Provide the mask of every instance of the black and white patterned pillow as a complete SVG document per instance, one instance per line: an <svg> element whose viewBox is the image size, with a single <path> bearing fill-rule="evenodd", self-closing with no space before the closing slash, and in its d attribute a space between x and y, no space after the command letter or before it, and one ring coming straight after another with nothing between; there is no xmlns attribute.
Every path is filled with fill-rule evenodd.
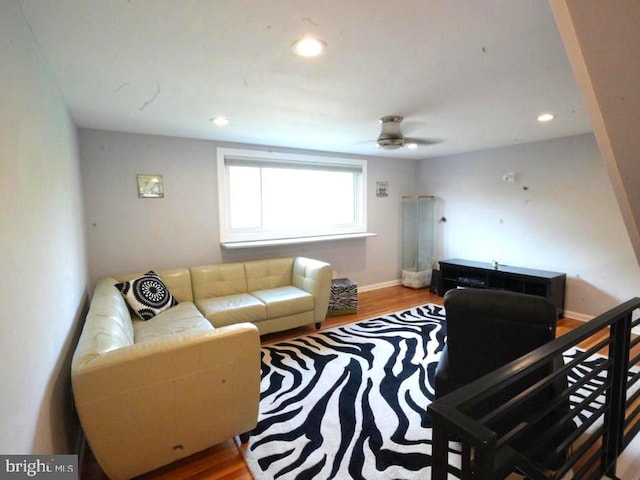
<svg viewBox="0 0 640 480"><path fill-rule="evenodd" d="M160 313L178 304L178 302L173 296L165 284L155 272L150 271L141 277L114 285L122 294L129 305L141 319L148 320Z"/></svg>

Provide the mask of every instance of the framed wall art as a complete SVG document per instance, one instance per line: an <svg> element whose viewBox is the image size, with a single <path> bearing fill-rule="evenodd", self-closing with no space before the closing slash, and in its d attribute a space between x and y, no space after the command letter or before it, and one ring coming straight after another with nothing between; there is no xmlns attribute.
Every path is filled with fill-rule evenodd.
<svg viewBox="0 0 640 480"><path fill-rule="evenodd" d="M389 186L387 181L377 181L376 184L376 196L379 197L388 197L388 186Z"/></svg>
<svg viewBox="0 0 640 480"><path fill-rule="evenodd" d="M162 175L142 174L137 174L138 196L141 198L163 198L164 194L163 179Z"/></svg>

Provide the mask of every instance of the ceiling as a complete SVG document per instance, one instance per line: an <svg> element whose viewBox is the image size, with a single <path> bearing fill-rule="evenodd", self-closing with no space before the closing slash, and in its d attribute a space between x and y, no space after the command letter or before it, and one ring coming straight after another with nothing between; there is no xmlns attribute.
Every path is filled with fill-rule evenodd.
<svg viewBox="0 0 640 480"><path fill-rule="evenodd" d="M424 158L591 132L591 126L547 0L347 0L230 0L17 0L43 54L53 70L77 126L82 127L395 158ZM374 146L380 129L379 118L386 115L403 115L403 134L427 141L417 149L382 150ZM293 55L291 43L308 33L327 43L327 53L312 60ZM535 119L542 111L552 111L558 116L552 123L540 124ZM213 126L211 117L225 116L232 122L226 127Z"/></svg>

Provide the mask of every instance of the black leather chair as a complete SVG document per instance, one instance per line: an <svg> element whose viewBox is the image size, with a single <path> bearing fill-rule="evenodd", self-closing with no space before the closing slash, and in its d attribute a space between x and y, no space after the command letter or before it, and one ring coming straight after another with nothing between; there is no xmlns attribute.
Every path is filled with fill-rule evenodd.
<svg viewBox="0 0 640 480"><path fill-rule="evenodd" d="M435 385L435 397L439 398L466 384L471 382L524 355L555 338L557 317L556 307L544 298L507 291L475 289L460 289L447 291L444 301L446 316L447 342L436 370ZM514 411L507 418L499 420L490 427L500 435L506 433L528 416L545 408L551 400L561 395L568 385L565 374ZM516 392L531 385L562 365L562 359L558 359L507 388L500 396L494 397L482 406L478 406L474 416L480 416L493 410ZM565 398L542 422L531 429L516 445L525 449L539 439L541 434L557 422L569 410L569 399ZM573 422L557 435L557 443L574 429ZM548 455L550 448L541 448L538 455Z"/></svg>

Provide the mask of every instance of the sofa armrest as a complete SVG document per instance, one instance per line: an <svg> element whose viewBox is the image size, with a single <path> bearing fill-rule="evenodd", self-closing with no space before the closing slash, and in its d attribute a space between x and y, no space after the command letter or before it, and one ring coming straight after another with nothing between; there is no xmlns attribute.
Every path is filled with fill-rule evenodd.
<svg viewBox="0 0 640 480"><path fill-rule="evenodd" d="M297 287L308 292L314 296L315 305L314 310L314 321L316 324L322 322L326 317L329 303L332 273L332 269L329 263L303 257L297 257L294 262L292 284Z"/></svg>
<svg viewBox="0 0 640 480"><path fill-rule="evenodd" d="M99 463L110 478L130 478L197 452L255 427L258 413L260 373L260 347L258 329L248 322L197 334L176 335L155 341L144 342L96 356L75 359L72 368L72 383L76 407L87 439Z"/></svg>

